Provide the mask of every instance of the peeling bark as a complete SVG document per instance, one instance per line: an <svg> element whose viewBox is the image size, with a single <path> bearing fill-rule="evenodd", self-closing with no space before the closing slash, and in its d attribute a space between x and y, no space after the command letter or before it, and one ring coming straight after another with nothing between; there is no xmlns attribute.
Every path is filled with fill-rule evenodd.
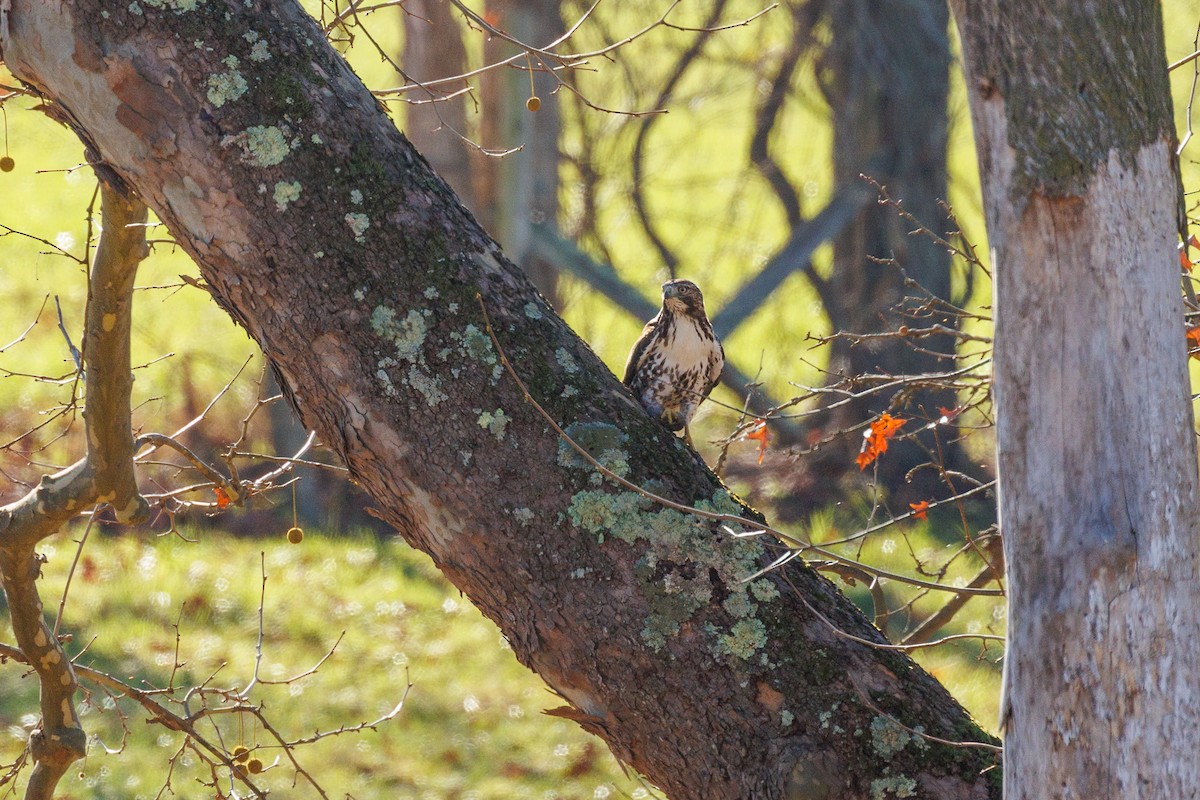
<svg viewBox="0 0 1200 800"><path fill-rule="evenodd" d="M18 0L0 18L0 47L13 74L37 87L102 158L146 199L196 261L216 300L247 328L275 364L304 422L335 448L390 522L501 627L519 657L573 706L558 712L605 739L617 755L676 798L870 798L909 790L913 797L976 798L999 797L993 753L921 740L893 721L952 741L986 739L944 689L903 655L847 638L882 644L883 638L833 586L806 568L790 568L748 584L740 581L774 556L757 538L732 538L710 523L659 507L604 480L561 442L502 371L476 298L490 309L497 337L538 401L610 469L681 503L746 514L689 448L648 417L592 352L557 317L400 134L298 5L285 2L116 7L93 0L55 7ZM245 32L257 34L270 59L256 59Z"/></svg>
<svg viewBox="0 0 1200 800"><path fill-rule="evenodd" d="M1200 599L1197 595L1197 473L1175 237L1178 197L1160 8L1153 2L1126 0L1097 7L1045 0L1025 5L1018 14L997 1L957 4L979 153L995 282L995 385L1001 518L1008 569L1009 633L1005 678L1006 798L1193 797L1200 782L1200 676L1193 666L1200 657Z"/></svg>

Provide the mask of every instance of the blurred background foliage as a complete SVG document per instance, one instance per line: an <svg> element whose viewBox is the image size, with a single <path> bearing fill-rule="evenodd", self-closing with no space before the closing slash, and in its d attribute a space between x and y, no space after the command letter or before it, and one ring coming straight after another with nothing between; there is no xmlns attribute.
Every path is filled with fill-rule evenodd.
<svg viewBox="0 0 1200 800"><path fill-rule="evenodd" d="M832 201L854 195L857 172L869 173L905 201L906 188L937 174L965 241L987 254L969 113L944 6L922 0L792 0L741 26L765 8L751 0L719 0L671 8L670 21L564 75L573 88L558 86L534 59L475 79L438 85L436 104L410 84L467 72L509 54L505 44L439 0L360 8L309 2L355 68L373 90L409 86L405 94L380 94L396 121L617 375L644 321L627 307L657 303L659 283L678 275L702 286L712 318ZM433 566L362 512L369 502L332 471L300 469L295 505L309 536L297 546L282 538L294 514L290 491L217 516L211 492L179 518L189 543L161 518L145 530L92 537L77 570L64 622L88 662L139 685L164 686L171 677L177 622L187 680L243 683L252 674L262 568L269 574L264 611L267 675L301 673L328 652L332 628L347 635L316 675L261 691L278 724L294 736L378 718L414 683L405 711L378 731L332 737L297 754L327 788L361 798L650 797L652 790L624 773L602 746L568 722L539 713L561 703L511 657L498 631L442 580ZM19 97L4 104L5 148L16 168L0 175L0 288L0 345L0 458L5 503L81 452L75 367L56 316L57 301L70 342L80 344L96 186L77 139ZM854 469L858 431L809 453L832 432L864 424L895 399L883 397L839 417L771 420L772 443L760 464L757 441L730 442L723 472L733 488L804 541L845 541L840 552L896 573L965 586L984 564L966 545L994 522L990 495L941 507L865 536L852 536L934 495L906 474L928 451L893 452L871 470ZM692 428L698 447L711 465L739 424L805 391L865 371L904 372L883 344L848 349L813 342L850 322L856 333L896 329L897 275L940 248L908 244L912 227L866 188L852 219L814 248L807 276L800 264L725 341L728 354L756 384L750 395L719 388ZM255 401L276 393L255 344L200 290L196 268L161 226L149 229L154 251L140 268L135 309L135 427L169 434L201 414L228 385L186 443L211 458L236 438ZM62 784L70 797L155 797L178 744L169 732L142 724L133 708L93 693L84 725L98 737L77 778ZM482 19L540 47L586 15L565 51L598 50L650 25L669 5L613 0L591 7L573 0L496 0L475 9ZM969 640L913 653L990 729L996 720L1000 650L994 641ZM843 575L839 584L897 640L946 601L944 595L889 581L883 618L866 583ZM0 668L0 764L15 759L33 722L35 684L10 663ZM956 257L941 263L942 295L978 315L952 324L986 338L990 285L983 269ZM937 443L956 450L954 469L986 482L992 472L989 422L985 405L963 415L957 434ZM253 418L247 450L286 455L305 439L279 403ZM1003 600L983 596L966 603L941 633L1004 634ZM1185 0L1165 0L1166 58L1171 63L1195 50L1197 10ZM549 240L620 280L633 294L624 308L567 267ZM76 549L71 538L47 543L46 596L58 596ZM1181 137L1187 131L1194 72L1191 65L1172 74ZM929 196L905 207L939 235L954 227ZM952 396L906 406L918 418L964 399ZM1194 146L1181 159L1185 187L1200 186ZM179 797L196 792L181 758L173 785ZM230 742L262 740L256 731L223 729ZM133 716L122 755L104 754L122 740L122 715ZM269 775L288 797L292 773L283 767Z"/></svg>

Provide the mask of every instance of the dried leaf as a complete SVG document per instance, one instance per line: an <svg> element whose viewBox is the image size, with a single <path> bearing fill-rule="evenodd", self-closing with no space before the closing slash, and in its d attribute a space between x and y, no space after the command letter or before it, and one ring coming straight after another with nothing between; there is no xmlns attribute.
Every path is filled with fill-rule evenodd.
<svg viewBox="0 0 1200 800"><path fill-rule="evenodd" d="M231 501L230 497L223 488L218 486L213 489L216 496L216 505L218 510L225 510L229 505Z"/></svg>
<svg viewBox="0 0 1200 800"><path fill-rule="evenodd" d="M927 512L930 506L930 502L927 500L923 500L917 503L910 503L909 505L913 512L913 518L921 520L927 520Z"/></svg>
<svg viewBox="0 0 1200 800"><path fill-rule="evenodd" d="M750 432L744 435L746 439L755 440L759 441L758 464L761 464L769 443L769 432L766 425L766 421L760 418L756 422L756 427Z"/></svg>
<svg viewBox="0 0 1200 800"><path fill-rule="evenodd" d="M873 462L888 449L888 441L908 420L892 416L885 412L879 418L872 422L869 428L863 434L865 440L855 461L861 470Z"/></svg>

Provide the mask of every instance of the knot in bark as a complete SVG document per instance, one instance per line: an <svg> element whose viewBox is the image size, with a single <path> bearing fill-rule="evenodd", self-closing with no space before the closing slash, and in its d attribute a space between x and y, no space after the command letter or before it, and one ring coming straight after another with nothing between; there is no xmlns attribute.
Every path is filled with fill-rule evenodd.
<svg viewBox="0 0 1200 800"><path fill-rule="evenodd" d="M30 750L35 762L63 768L85 756L87 739L85 732L79 727L59 727L48 731L41 728L34 731L30 738Z"/></svg>

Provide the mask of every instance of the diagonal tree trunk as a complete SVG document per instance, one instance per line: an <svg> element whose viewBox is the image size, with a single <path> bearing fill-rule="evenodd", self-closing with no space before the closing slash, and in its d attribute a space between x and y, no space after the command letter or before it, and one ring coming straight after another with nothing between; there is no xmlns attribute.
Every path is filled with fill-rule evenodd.
<svg viewBox="0 0 1200 800"><path fill-rule="evenodd" d="M537 401L615 472L681 503L746 514L690 450L647 417L592 352L562 323L399 133L298 4L288 1L120 4L83 1L61 6L14 0L0 11L0 47L13 74L39 88L48 104L152 207L196 261L215 298L269 353L305 423L336 449L391 522L502 628L519 660L536 670L572 707L559 712L605 739L617 755L677 798L999 797L993 752L921 739L912 728L949 740L986 740L953 699L903 654L874 647L883 640L844 596L807 568L789 568L748 584L741 580L775 555L757 538L732 538L712 523L661 507L601 477L564 444L504 372L477 299L489 307L496 335Z"/></svg>
<svg viewBox="0 0 1200 800"><path fill-rule="evenodd" d="M1195 796L1200 780L1200 598L1197 594L1197 473L1175 242L1179 191L1159 3L1144 0L1119 0L1098 8L1065 0L1037 0L1015 12L1004 2L957 3L978 148L995 279L995 375L1002 523L1009 584L1009 646L1006 662L1006 798L1178 798Z"/></svg>

